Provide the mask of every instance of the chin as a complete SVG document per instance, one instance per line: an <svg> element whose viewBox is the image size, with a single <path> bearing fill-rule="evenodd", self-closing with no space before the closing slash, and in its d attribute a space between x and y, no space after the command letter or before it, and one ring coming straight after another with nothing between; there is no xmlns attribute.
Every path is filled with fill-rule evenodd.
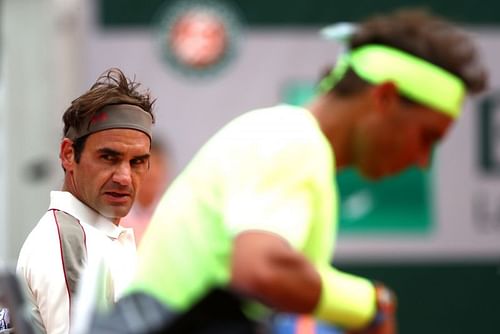
<svg viewBox="0 0 500 334"><path fill-rule="evenodd" d="M359 170L359 172L363 179L371 181L376 181L381 179L385 176L383 174L378 171L373 171Z"/></svg>
<svg viewBox="0 0 500 334"><path fill-rule="evenodd" d="M369 179L367 180L375 181L395 176L400 174L408 168L408 164L403 166L392 166L384 168L375 168L362 170L360 171L364 178Z"/></svg>
<svg viewBox="0 0 500 334"><path fill-rule="evenodd" d="M389 176L390 175L381 174L377 174L375 175L370 175L365 177L367 180L372 181L379 181Z"/></svg>
<svg viewBox="0 0 500 334"><path fill-rule="evenodd" d="M130 210L130 208L124 209L126 208L116 210L116 207L113 211L113 208L109 208L111 209L104 210L100 212L101 214L102 215L112 220L120 219L126 216Z"/></svg>

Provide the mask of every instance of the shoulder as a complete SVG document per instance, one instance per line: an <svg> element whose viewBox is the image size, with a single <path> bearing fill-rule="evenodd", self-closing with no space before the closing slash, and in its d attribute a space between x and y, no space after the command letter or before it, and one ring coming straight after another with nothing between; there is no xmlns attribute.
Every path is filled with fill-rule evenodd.
<svg viewBox="0 0 500 334"><path fill-rule="evenodd" d="M76 231L81 234L82 229L78 219L60 210L51 209L46 212L28 235L22 246L19 254L18 263L25 262L35 262L42 258L44 262L53 259L52 254L60 252L61 244L62 239L68 235L67 231ZM75 238L70 238L73 242Z"/></svg>
<svg viewBox="0 0 500 334"><path fill-rule="evenodd" d="M317 123L309 111L303 108L284 104L282 104L268 108L256 109L243 114L231 121L219 131L215 137L215 141L221 148L235 148L239 151L243 148L256 147L260 150L267 147L272 148L275 144L279 147L286 143L309 143L318 136L317 127Z"/></svg>
<svg viewBox="0 0 500 334"><path fill-rule="evenodd" d="M306 108L284 104L280 104L271 107L255 109L245 113L234 119L230 124L235 126L238 125L246 127L254 124L260 126L269 124L271 125L280 124L283 126L297 122L302 122L306 118L309 113Z"/></svg>
<svg viewBox="0 0 500 334"><path fill-rule="evenodd" d="M57 220L55 210L48 210L40 219L28 235L23 245L23 249L29 245L33 243L43 242L41 241L47 240L47 242L54 237L57 236L57 225L56 227Z"/></svg>

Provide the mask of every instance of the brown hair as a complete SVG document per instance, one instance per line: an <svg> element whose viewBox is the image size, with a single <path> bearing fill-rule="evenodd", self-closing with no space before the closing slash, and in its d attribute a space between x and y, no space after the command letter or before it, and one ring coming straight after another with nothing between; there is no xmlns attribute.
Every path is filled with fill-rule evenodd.
<svg viewBox="0 0 500 334"><path fill-rule="evenodd" d="M148 90L144 92L139 91L140 84L126 77L120 69L116 68L111 68L104 72L96 81L87 92L72 101L70 106L65 111L63 117L64 126L63 135L66 135L70 127L79 128L86 120L104 107L116 104L128 104L135 105L150 113L154 124L153 105L155 101L152 99ZM75 159L78 163L87 137L77 138L74 143L75 151Z"/></svg>
<svg viewBox="0 0 500 334"><path fill-rule="evenodd" d="M382 44L394 47L412 54L428 61L460 77L465 84L469 93L478 93L485 89L487 82L486 69L479 59L478 53L471 37L451 23L420 9L408 9L397 11L388 15L375 16L360 24L349 42L349 48L353 49L368 44ZM334 91L341 95L350 95L368 85L349 68L346 74L335 86Z"/></svg>

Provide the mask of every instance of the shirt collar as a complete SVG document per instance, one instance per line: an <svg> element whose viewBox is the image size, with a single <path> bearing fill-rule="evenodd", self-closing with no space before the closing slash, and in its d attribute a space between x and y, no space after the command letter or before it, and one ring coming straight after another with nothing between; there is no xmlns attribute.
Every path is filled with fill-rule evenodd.
<svg viewBox="0 0 500 334"><path fill-rule="evenodd" d="M83 203L71 193L66 191L51 191L50 196L50 203L49 210L54 209L66 212L77 219L82 223L90 225L104 233L109 237L116 240L122 232L128 230L128 229L115 225L112 220L103 216Z"/></svg>

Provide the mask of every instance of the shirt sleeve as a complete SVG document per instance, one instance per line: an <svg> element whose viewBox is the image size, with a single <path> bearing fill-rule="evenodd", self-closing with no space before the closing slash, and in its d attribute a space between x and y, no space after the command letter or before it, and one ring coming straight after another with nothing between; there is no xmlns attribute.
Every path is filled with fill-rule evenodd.
<svg viewBox="0 0 500 334"><path fill-rule="evenodd" d="M43 332L53 334L69 334L70 326L71 302L77 286L86 257L84 235L83 228L76 222L68 222L54 214L52 221L46 221L29 236L21 252L18 263L18 271L27 288L28 296L32 304L32 310L37 326L41 328Z"/></svg>

